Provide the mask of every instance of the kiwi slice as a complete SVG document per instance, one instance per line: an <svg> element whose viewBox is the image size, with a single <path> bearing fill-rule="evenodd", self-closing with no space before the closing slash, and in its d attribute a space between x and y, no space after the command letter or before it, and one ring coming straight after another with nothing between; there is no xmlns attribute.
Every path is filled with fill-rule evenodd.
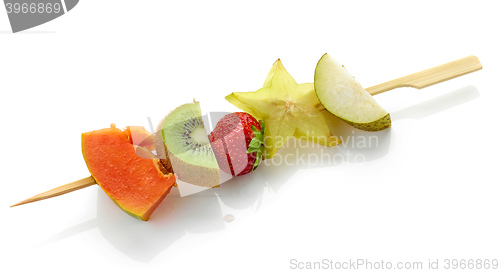
<svg viewBox="0 0 500 273"><path fill-rule="evenodd" d="M197 186L210 187L218 186L220 182L220 170L214 153L212 150L208 136L206 132L201 113L199 102L195 102L182 105L171 112L164 120L162 124L161 134L168 153L168 157L174 172L180 180Z"/></svg>

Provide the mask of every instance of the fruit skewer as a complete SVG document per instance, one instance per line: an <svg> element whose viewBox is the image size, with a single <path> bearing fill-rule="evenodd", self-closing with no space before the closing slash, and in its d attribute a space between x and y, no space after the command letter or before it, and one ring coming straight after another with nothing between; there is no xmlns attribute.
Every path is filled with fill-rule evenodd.
<svg viewBox="0 0 500 273"><path fill-rule="evenodd" d="M394 89L401 87L411 87L420 89L445 81L482 69L482 66L476 56L470 56L438 66L412 74L365 89L370 95L375 95ZM97 184L93 176L88 177L71 183L66 184L45 192L39 194L15 204L10 207L12 207L34 202L46 199L64 194L93 185ZM322 104L315 105L318 110L330 109ZM318 76L318 68L321 62L321 59L316 70L316 78L322 75Z"/></svg>
<svg viewBox="0 0 500 273"><path fill-rule="evenodd" d="M48 191L44 192L22 201L15 204L10 207L13 207L34 202L54 197L61 195L97 184L93 177L90 176L85 178L57 187Z"/></svg>

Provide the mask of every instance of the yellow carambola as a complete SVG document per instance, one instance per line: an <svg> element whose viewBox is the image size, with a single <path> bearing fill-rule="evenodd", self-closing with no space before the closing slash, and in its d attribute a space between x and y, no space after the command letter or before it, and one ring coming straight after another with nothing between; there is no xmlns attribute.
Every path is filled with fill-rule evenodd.
<svg viewBox="0 0 500 273"><path fill-rule="evenodd" d="M273 65L266 79L262 88L253 92L235 92L227 96L226 99L239 108L249 113L259 120L264 120L266 125L265 142L264 140L265 147L263 157L267 159L272 158L283 145L292 137L302 138L325 146L332 147L340 143L339 139L332 135L323 116L316 107L320 103L316 95L313 83L309 83L297 84L278 59Z"/></svg>

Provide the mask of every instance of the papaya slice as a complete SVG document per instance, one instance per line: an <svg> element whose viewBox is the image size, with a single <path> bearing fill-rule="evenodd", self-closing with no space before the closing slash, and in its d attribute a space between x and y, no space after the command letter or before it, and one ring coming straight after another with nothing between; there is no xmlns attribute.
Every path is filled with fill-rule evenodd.
<svg viewBox="0 0 500 273"><path fill-rule="evenodd" d="M124 130L118 129L113 123L111 127L82 134L82 153L88 168L91 174L104 191L119 207L132 216L147 221L153 212L169 192L176 180L175 174L162 172L159 161L150 150L152 146L149 142L143 141L152 135L141 127L128 127ZM144 143L144 146L138 146L137 143ZM140 139L133 139L138 135Z"/></svg>
<svg viewBox="0 0 500 273"><path fill-rule="evenodd" d="M131 140L133 145L145 148L146 150L151 151L155 150L155 139L153 135L149 132L144 129L144 127L140 126L128 126L125 130L129 136Z"/></svg>

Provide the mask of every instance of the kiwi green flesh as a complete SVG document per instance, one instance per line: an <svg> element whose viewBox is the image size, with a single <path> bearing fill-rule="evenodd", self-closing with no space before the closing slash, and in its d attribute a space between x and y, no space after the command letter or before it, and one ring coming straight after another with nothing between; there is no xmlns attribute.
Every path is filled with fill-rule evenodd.
<svg viewBox="0 0 500 273"><path fill-rule="evenodd" d="M164 120L162 126L162 135L164 143L168 151L168 157L170 160L174 171L180 180L197 185L203 186L217 184L220 182L220 173L216 158L212 150L209 139L204 126L200 107L198 101L180 106L170 113Z"/></svg>
<svg viewBox="0 0 500 273"><path fill-rule="evenodd" d="M175 173L180 181L186 182L190 184L205 187L215 187L220 185L220 170L217 168L208 168L203 166L192 164L189 162L180 159L174 154L169 151L168 156L173 167Z"/></svg>
<svg viewBox="0 0 500 273"><path fill-rule="evenodd" d="M159 162L160 169L166 174L171 173L173 173L173 169L169 158L167 148L164 142L162 132L162 128L165 118L163 118L157 127L155 132L154 135L154 142L155 148Z"/></svg>

